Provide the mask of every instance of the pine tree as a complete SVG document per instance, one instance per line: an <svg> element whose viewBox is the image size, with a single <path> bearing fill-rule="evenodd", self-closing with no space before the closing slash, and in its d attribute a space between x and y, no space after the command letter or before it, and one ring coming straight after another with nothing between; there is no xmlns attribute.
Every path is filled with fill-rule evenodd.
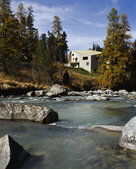
<svg viewBox="0 0 136 169"><path fill-rule="evenodd" d="M23 3L20 3L18 6L16 15L19 22L19 26L20 42L20 53L21 57L20 55L21 60L23 60L27 59L27 41L26 43L27 35L27 26L26 15L26 11L24 7Z"/></svg>
<svg viewBox="0 0 136 169"><path fill-rule="evenodd" d="M92 51L93 50L98 51L102 51L104 49L102 48L97 44L93 43ZM90 50L91 50L91 49L90 48Z"/></svg>
<svg viewBox="0 0 136 169"><path fill-rule="evenodd" d="M28 10L27 23L27 35L26 39L27 45L27 60L30 61L31 61L35 51L36 45L38 41L38 31L35 27L34 29L34 22L33 9L31 5L29 8L28 6Z"/></svg>
<svg viewBox="0 0 136 169"><path fill-rule="evenodd" d="M44 46L45 51L47 48L47 41L48 39L45 33L41 35L41 40Z"/></svg>
<svg viewBox="0 0 136 169"><path fill-rule="evenodd" d="M35 67L37 74L37 79L39 83L50 84L51 84L53 80L54 68L53 61L50 56L49 51L50 50L47 50L46 42L45 38L45 34L42 34L37 44L36 51L36 56L34 62L35 63Z"/></svg>
<svg viewBox="0 0 136 169"><path fill-rule="evenodd" d="M63 30L61 24L60 18L58 16L54 16L54 19L52 24L53 24L52 28L52 32L56 37L56 38L60 35L62 30Z"/></svg>
<svg viewBox="0 0 136 169"><path fill-rule="evenodd" d="M67 63L68 61L68 53L67 55L68 50L67 39L67 35L65 31L64 31L62 35L62 45L63 43L62 48L62 61L63 63Z"/></svg>
<svg viewBox="0 0 136 169"><path fill-rule="evenodd" d="M128 41L130 37L128 36L127 35L128 27L126 18L127 20L126 16L124 21L124 19L121 19L121 24L119 21L120 16L118 16L117 11L114 7L109 14L108 17L109 22L107 30L107 36L105 41L104 42L104 49L100 58L100 71L102 74L100 81L100 84L105 87L112 88L120 88L122 84L123 86L127 80L127 64L129 56L129 52Z"/></svg>
<svg viewBox="0 0 136 169"><path fill-rule="evenodd" d="M47 44L50 57L52 60L53 61L55 62L56 60L56 52L57 44L56 39L53 33L52 33L48 31L48 37Z"/></svg>
<svg viewBox="0 0 136 169"><path fill-rule="evenodd" d="M52 28L52 32L53 34L56 39L56 61L63 63L66 63L67 61L67 53L68 49L67 40L66 41L67 36L65 31L62 32L63 29L62 28L60 18L58 16L54 16L54 19L52 24L53 24Z"/></svg>
<svg viewBox="0 0 136 169"><path fill-rule="evenodd" d="M135 91L136 87L136 40L132 43L131 44L131 55L130 55L128 67L128 71L130 71L130 75L131 89L133 90L134 89Z"/></svg>
<svg viewBox="0 0 136 169"><path fill-rule="evenodd" d="M5 73L11 74L13 75L17 75L19 72L19 35L18 21L14 16L12 13L10 6L10 1L8 0L2 0L0 3L0 58L4 68Z"/></svg>

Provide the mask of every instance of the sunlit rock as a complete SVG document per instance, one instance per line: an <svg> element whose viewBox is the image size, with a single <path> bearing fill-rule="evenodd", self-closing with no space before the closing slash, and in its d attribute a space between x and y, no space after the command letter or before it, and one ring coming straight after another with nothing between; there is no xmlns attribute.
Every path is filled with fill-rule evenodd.
<svg viewBox="0 0 136 169"><path fill-rule="evenodd" d="M128 91L124 90L119 90L119 92L118 93L123 95L127 95L128 93Z"/></svg>
<svg viewBox="0 0 136 169"><path fill-rule="evenodd" d="M0 169L18 169L23 163L30 155L29 153L24 150L24 148L11 138L9 135L6 135L0 139Z"/></svg>
<svg viewBox="0 0 136 169"><path fill-rule="evenodd" d="M45 96L47 92L46 90L35 90L37 91L32 91L27 93L26 96L31 97L36 97L34 96L38 97Z"/></svg>
<svg viewBox="0 0 136 169"><path fill-rule="evenodd" d="M59 118L57 113L51 109L47 107L43 106L39 106L27 104L23 104L9 103L0 103L0 119L11 120L28 120L37 122L41 123L46 124L58 121Z"/></svg>
<svg viewBox="0 0 136 169"><path fill-rule="evenodd" d="M56 84L52 86L50 90L46 93L46 96L52 97L62 95L67 95L67 90L61 86L57 84Z"/></svg>
<svg viewBox="0 0 136 169"><path fill-rule="evenodd" d="M94 101L105 101L110 99L107 97L105 97L97 95L91 95L93 96L89 96L85 99L87 100Z"/></svg>
<svg viewBox="0 0 136 169"><path fill-rule="evenodd" d="M122 131L121 136L119 141L119 145L122 147L134 150L136 150L136 116L130 120L124 127Z"/></svg>

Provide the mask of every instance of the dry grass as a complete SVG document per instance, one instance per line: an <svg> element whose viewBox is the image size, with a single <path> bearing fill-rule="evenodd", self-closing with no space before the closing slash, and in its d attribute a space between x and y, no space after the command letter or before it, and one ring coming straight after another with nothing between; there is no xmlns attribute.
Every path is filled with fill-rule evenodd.
<svg viewBox="0 0 136 169"><path fill-rule="evenodd" d="M33 87L37 89L45 89L48 87L45 85L40 84L42 85L40 85L36 83L35 84L31 82L22 82L21 83L20 78L15 78L7 75L1 72L0 73L0 89L4 89L15 88L24 88L24 89L28 88L32 88Z"/></svg>

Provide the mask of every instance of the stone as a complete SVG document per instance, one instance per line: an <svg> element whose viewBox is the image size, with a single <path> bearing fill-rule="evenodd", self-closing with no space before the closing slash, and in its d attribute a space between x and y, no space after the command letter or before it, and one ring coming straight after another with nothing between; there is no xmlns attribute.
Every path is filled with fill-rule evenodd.
<svg viewBox="0 0 136 169"><path fill-rule="evenodd" d="M57 84L56 84L52 86L50 90L46 93L46 96L50 97L54 97L58 96L67 95L67 90L61 86Z"/></svg>
<svg viewBox="0 0 136 169"><path fill-rule="evenodd" d="M123 130L124 126L120 126L106 125L95 125L90 128L91 129L98 129L96 128L101 129L102 129L115 132L121 132Z"/></svg>
<svg viewBox="0 0 136 169"><path fill-rule="evenodd" d="M119 92L117 93L124 95L128 95L128 91L124 90L119 90Z"/></svg>
<svg viewBox="0 0 136 169"><path fill-rule="evenodd" d="M45 96L47 92L46 90L36 90L35 92L35 96L38 97Z"/></svg>
<svg viewBox="0 0 136 169"><path fill-rule="evenodd" d="M55 122L59 120L58 113L47 107L43 106L39 106L27 104L8 103L7 103L0 103L0 119L9 120L28 120L37 122L45 124L51 123Z"/></svg>
<svg viewBox="0 0 136 169"><path fill-rule="evenodd" d="M26 96L31 97L36 97L34 96L38 97L45 96L47 92L46 90L35 90L37 91L32 91L27 93Z"/></svg>
<svg viewBox="0 0 136 169"><path fill-rule="evenodd" d="M121 136L119 141L119 145L122 147L127 148L132 150L136 150L136 116L130 120L124 127L122 131Z"/></svg>
<svg viewBox="0 0 136 169"><path fill-rule="evenodd" d="M29 97L34 97L35 96L35 92L33 91L29 92L25 95Z"/></svg>
<svg viewBox="0 0 136 169"><path fill-rule="evenodd" d="M68 91L68 96L87 96L91 93L89 93L85 91L81 92L75 91L70 91L69 93Z"/></svg>
<svg viewBox="0 0 136 169"><path fill-rule="evenodd" d="M23 163L30 155L27 151L23 150L25 149L15 141L8 135L6 135L0 139L0 169L18 169Z"/></svg>
<svg viewBox="0 0 136 169"><path fill-rule="evenodd" d="M108 89L104 91L107 93L105 94L112 94L114 92L112 90Z"/></svg>
<svg viewBox="0 0 136 169"><path fill-rule="evenodd" d="M108 97L104 97L97 95L91 95L93 96L89 96L85 99L87 100L94 101L105 101L110 99Z"/></svg>

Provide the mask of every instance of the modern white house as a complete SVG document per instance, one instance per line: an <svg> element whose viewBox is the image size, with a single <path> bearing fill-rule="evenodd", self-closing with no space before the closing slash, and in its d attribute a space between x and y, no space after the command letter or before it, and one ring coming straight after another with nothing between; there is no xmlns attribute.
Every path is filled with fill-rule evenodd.
<svg viewBox="0 0 136 169"><path fill-rule="evenodd" d="M80 67L78 68L82 68L86 70L91 73L92 72L96 72L98 68L98 56L102 53L98 51L88 50L73 50L71 53L71 65L73 65L77 68Z"/></svg>

